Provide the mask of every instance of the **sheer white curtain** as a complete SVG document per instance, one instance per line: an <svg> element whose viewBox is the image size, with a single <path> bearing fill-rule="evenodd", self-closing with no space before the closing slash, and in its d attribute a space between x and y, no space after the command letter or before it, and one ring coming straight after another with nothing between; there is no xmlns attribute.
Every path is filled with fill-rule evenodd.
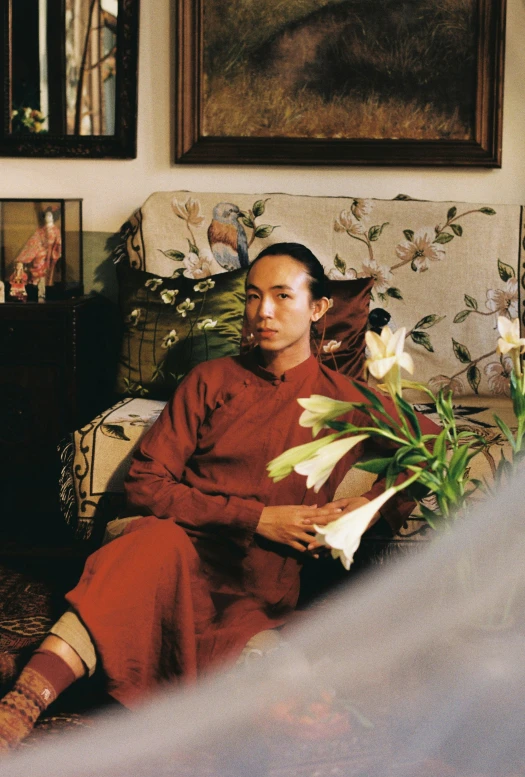
<svg viewBox="0 0 525 777"><path fill-rule="evenodd" d="M515 777L525 774L525 575L524 571L525 513L520 482L516 482L447 534L439 537L421 552L366 573L290 627L286 646L247 668L227 667L188 692L171 691L150 700L139 712L103 715L95 727L77 735L64 735L33 750L0 761L1 777L161 777L165 775L307 777Z"/></svg>

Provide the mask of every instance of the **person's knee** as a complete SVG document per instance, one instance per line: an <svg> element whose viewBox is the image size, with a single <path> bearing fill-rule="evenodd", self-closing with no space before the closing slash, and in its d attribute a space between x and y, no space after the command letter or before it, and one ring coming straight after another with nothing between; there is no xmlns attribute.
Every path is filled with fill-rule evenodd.
<svg viewBox="0 0 525 777"><path fill-rule="evenodd" d="M157 519L155 522L150 524L145 530L142 540L150 549L155 551L156 558L160 558L163 556L173 559L176 555L182 555L193 551L193 546L186 532L178 525L170 520Z"/></svg>

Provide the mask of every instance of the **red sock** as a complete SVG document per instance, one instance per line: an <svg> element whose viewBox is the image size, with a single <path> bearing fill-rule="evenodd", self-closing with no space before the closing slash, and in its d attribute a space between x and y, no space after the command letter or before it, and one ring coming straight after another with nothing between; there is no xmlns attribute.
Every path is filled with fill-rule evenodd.
<svg viewBox="0 0 525 777"><path fill-rule="evenodd" d="M55 698L74 682L76 677L73 671L70 667L60 656L53 652L45 649L37 649L27 664L25 668L32 668L48 681L55 693Z"/></svg>

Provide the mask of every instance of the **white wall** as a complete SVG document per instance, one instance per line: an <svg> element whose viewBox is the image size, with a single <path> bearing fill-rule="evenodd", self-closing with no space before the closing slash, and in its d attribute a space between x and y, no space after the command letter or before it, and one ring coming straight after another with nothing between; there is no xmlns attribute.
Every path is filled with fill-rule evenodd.
<svg viewBox="0 0 525 777"><path fill-rule="evenodd" d="M89 231L115 232L137 206L155 190L190 189L197 191L275 192L382 197L389 198L401 193L428 199L449 199L493 203L525 203L525 49L522 41L525 24L525 0L508 0L504 115L503 166L501 170L461 169L344 167L274 168L266 166L177 166L172 163L173 101L172 49L174 37L171 7L175 0L141 0L139 85L138 159L134 160L82 160L0 159L0 197L84 197L84 228Z"/></svg>

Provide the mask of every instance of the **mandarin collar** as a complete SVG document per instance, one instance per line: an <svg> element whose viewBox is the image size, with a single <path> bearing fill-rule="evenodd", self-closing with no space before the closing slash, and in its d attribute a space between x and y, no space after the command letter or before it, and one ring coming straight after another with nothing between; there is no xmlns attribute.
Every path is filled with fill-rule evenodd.
<svg viewBox="0 0 525 777"><path fill-rule="evenodd" d="M257 376L265 381L274 383L277 381L289 383L300 383L309 375L319 370L319 366L317 360L312 354L304 361L292 368L279 375L277 375L259 364L257 358L257 348L247 354L243 359L244 365L246 367Z"/></svg>

